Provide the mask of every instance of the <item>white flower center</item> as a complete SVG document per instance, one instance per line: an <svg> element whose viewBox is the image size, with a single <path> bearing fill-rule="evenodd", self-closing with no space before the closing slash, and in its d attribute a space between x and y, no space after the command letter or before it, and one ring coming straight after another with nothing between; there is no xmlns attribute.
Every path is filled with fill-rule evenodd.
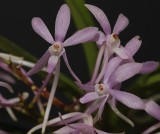
<svg viewBox="0 0 160 134"><path fill-rule="evenodd" d="M120 39L119 39L117 34L110 34L112 35L108 35L107 38L107 44L109 51L110 55L112 55L115 51L114 50L120 47Z"/></svg>
<svg viewBox="0 0 160 134"><path fill-rule="evenodd" d="M95 90L98 94L98 95L102 96L101 95L107 94L108 90L108 87L104 84L96 84L95 86Z"/></svg>
<svg viewBox="0 0 160 134"><path fill-rule="evenodd" d="M56 42L51 46L49 47L49 51L51 55L56 55L57 56L61 53L63 48L60 42Z"/></svg>
<svg viewBox="0 0 160 134"><path fill-rule="evenodd" d="M115 47L116 44L121 44L116 42L120 42L120 40L117 34L111 34L107 36L107 44L113 46L111 47ZM117 45L116 47L118 47Z"/></svg>
<svg viewBox="0 0 160 134"><path fill-rule="evenodd" d="M112 35L108 35L107 38L107 43L110 44L114 44L117 40L118 42L119 38L117 34L110 34Z"/></svg>

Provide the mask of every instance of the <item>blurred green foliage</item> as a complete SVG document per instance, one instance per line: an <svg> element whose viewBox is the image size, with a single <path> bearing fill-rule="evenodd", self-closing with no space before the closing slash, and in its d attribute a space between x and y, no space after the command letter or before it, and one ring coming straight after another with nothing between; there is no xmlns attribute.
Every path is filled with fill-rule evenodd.
<svg viewBox="0 0 160 134"><path fill-rule="evenodd" d="M95 25L92 17L91 16L91 15L88 10L84 7L85 1L83 0L66 0L66 2L70 8L72 16L73 19L78 30L89 26L93 26ZM84 43L83 46L83 48L85 55L88 67L89 74L91 75L93 71L95 63L98 50L96 44L94 43Z"/></svg>
<svg viewBox="0 0 160 134"><path fill-rule="evenodd" d="M141 111L137 111L130 109L128 109L120 104L118 107L123 114L124 112L126 116L127 116L137 124L134 129L132 128L113 113L108 106L105 109L103 116L103 121L100 122L97 126L102 128L103 130L107 129L107 130L116 132L120 131L123 132L125 127L126 133L131 134L139 133L144 130L149 126L154 124L156 121ZM139 75L136 80L129 85L127 89L127 91L131 92L145 99L150 98L154 99L158 101L160 100L160 69L159 69L154 72L150 74L144 75ZM69 6L70 7L73 19L78 30L88 26L94 26L94 23L92 18L90 14L84 6L85 2L84 0L65 0L66 2ZM24 57L25 60L29 60L33 62L34 62L38 59L37 58L33 56L33 55L21 48L16 44L2 36L0 36L0 49L2 52L6 52L15 55ZM84 51L88 67L89 73L91 75L94 68L95 63L98 49L97 48L95 43L84 43L83 46ZM60 82L59 86L63 88L62 91L64 91L68 97L69 98L70 98L70 94L66 88L70 88L71 94L73 98L73 94L81 95L82 93L76 86L72 80L63 74L61 72L60 78ZM142 125L146 128L141 127Z"/></svg>

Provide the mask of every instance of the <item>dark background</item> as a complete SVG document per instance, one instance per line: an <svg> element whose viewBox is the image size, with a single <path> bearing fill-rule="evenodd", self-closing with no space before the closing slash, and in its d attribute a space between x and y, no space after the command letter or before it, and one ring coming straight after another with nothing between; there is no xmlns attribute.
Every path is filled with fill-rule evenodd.
<svg viewBox="0 0 160 134"><path fill-rule="evenodd" d="M143 42L141 47L135 57L136 61L159 60L160 55L159 52L160 45L159 42L160 37L159 33L160 29L160 23L159 19L160 15L160 5L158 0L129 0L131 1L125 0L86 0L86 3L92 4L97 6L101 8L107 15L113 29L113 27L119 14L119 13L123 13L130 21L129 25L120 35L121 41L122 39L122 44L126 44L133 36L138 35L140 36ZM53 36L54 34L54 24L57 12L59 8L66 1L62 0L17 0L13 1L9 0L0 0L0 34L11 40L19 45L29 51L36 56L39 57L48 49L49 44L36 34L32 29L30 22L33 17L38 16L42 18L50 30ZM79 64L81 65L82 71L86 70L85 68L85 64L80 64L80 63L84 63L84 58L79 50L79 46L76 46L71 49L68 49L69 57L73 67L76 71L78 69L77 66ZM72 19L67 36L68 37L73 34L76 30ZM83 78L85 76L81 73L77 72L79 77ZM78 51L81 54L77 54Z"/></svg>
<svg viewBox="0 0 160 134"><path fill-rule="evenodd" d="M160 5L158 0L97 0L86 0L86 3L92 4L97 6L101 8L107 15L113 29L113 27L119 14L119 13L123 13L130 21L129 25L120 35L120 39L122 40L122 44L126 44L133 36L139 35L143 42L141 47L135 57L136 61L140 61L140 62L144 61L153 60L159 61L160 57L160 45L159 41L160 37L159 30L160 32L160 23L159 19L160 15ZM9 0L0 0L0 34L18 44L22 47L36 56L39 57L48 49L49 44L46 42L33 31L30 22L33 17L38 16L42 18L52 34L54 36L54 25L57 12L59 8L66 1L62 0L13 0L15 1ZM69 58L72 66L77 73L79 77L85 81L88 79L86 67L84 63L85 62L84 58L79 50L82 50L80 46L76 46L71 49L66 49L69 54ZM72 19L67 36L68 37L74 33L76 30ZM65 71L65 67L62 67L63 71ZM25 123L23 129L25 128ZM78 69L81 68L81 70Z"/></svg>

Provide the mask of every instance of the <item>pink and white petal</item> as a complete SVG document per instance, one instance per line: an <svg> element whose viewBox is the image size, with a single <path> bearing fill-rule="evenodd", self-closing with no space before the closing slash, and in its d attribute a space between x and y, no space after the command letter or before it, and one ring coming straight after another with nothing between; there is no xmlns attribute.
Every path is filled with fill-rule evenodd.
<svg viewBox="0 0 160 134"><path fill-rule="evenodd" d="M75 134L76 131L78 133L80 131L67 126L64 127L63 127L59 129L58 130L53 132L55 134Z"/></svg>
<svg viewBox="0 0 160 134"><path fill-rule="evenodd" d="M0 81L0 86L2 87L6 87L4 88L8 89L9 92L13 93L14 91L10 85L4 82Z"/></svg>
<svg viewBox="0 0 160 134"><path fill-rule="evenodd" d="M98 28L94 27L88 27L86 28L85 28L79 31L74 34L69 38L61 45L66 46L70 46L78 44L92 41L97 41L95 40L96 38L95 37L98 33Z"/></svg>
<svg viewBox="0 0 160 134"><path fill-rule="evenodd" d="M1 130L0 129L0 134L11 134L11 133Z"/></svg>
<svg viewBox="0 0 160 134"><path fill-rule="evenodd" d="M86 113L86 116L83 117L83 123L92 127L93 127L93 117L90 115L92 114ZM82 119L82 118L81 117L81 119Z"/></svg>
<svg viewBox="0 0 160 134"><path fill-rule="evenodd" d="M88 9L94 16L100 24L102 28L106 35L110 34L111 32L111 27L107 17L103 11L99 8L93 5L87 4L84 5L88 8Z"/></svg>
<svg viewBox="0 0 160 134"><path fill-rule="evenodd" d="M138 97L130 93L125 92L123 91L113 90L109 90L110 95L114 97L114 98L122 103L128 107L134 109L138 109L142 110L143 109L144 111L145 107L145 103L142 101L143 100Z"/></svg>
<svg viewBox="0 0 160 134"><path fill-rule="evenodd" d="M75 82L78 87L86 91L87 92L94 92L95 90L95 86L94 85L84 84L77 82Z"/></svg>
<svg viewBox="0 0 160 134"><path fill-rule="evenodd" d="M11 73L12 72L10 68L9 68L7 64L6 64L1 61L0 62L0 67L9 73ZM4 55L1 53L0 52L0 56L1 58L1 54ZM11 58L9 55L9 60ZM3 59L3 56L2 57Z"/></svg>
<svg viewBox="0 0 160 134"><path fill-rule="evenodd" d="M101 117L101 116L104 110L105 105L108 99L109 95L106 95L106 98L102 100L102 101L99 107L98 114L98 118L100 121Z"/></svg>
<svg viewBox="0 0 160 134"><path fill-rule="evenodd" d="M16 82L16 81L12 76L8 75L4 72L0 72L1 80L11 84L15 84ZM0 67L1 67L1 66L0 65Z"/></svg>
<svg viewBox="0 0 160 134"><path fill-rule="evenodd" d="M38 17L34 17L31 22L33 30L40 36L49 43L52 44L54 43L54 40L48 29L42 19Z"/></svg>
<svg viewBox="0 0 160 134"><path fill-rule="evenodd" d="M100 31L99 32L98 31L99 35L98 41L96 41L97 46L100 48L106 40L106 37L104 33Z"/></svg>
<svg viewBox="0 0 160 134"><path fill-rule="evenodd" d="M65 120L73 117L73 118L81 115L82 117L83 113L77 112L71 112L73 113L69 113L61 116L63 117L61 118L65 119ZM58 117L56 118L55 118L51 120L50 119L47 123L47 126L51 125L55 125L60 123L61 122L62 122L60 118ZM29 130L27 134L31 134L35 131L42 128L42 124L38 124L40 125L35 126L31 129Z"/></svg>
<svg viewBox="0 0 160 134"><path fill-rule="evenodd" d="M81 132L83 134L96 134L94 132L94 128L91 126L87 125L83 123L73 123L75 124L71 124L69 125L77 130L79 130L79 132ZM76 133L74 134L78 134L80 133Z"/></svg>
<svg viewBox="0 0 160 134"><path fill-rule="evenodd" d="M105 84L109 81L108 80L111 75L119 65L121 62L123 60L119 57L115 57L111 59L110 60L106 68L106 73L105 71L104 79L103 83Z"/></svg>
<svg viewBox="0 0 160 134"><path fill-rule="evenodd" d="M6 99L0 94L0 106L5 107L12 106L13 106L17 103L13 103L13 102ZM2 107L0 107L0 108L1 108Z"/></svg>
<svg viewBox="0 0 160 134"><path fill-rule="evenodd" d="M157 123L150 127L146 130L143 132L141 133L144 134L150 134L157 129L159 129L160 127L160 122L158 123Z"/></svg>
<svg viewBox="0 0 160 134"><path fill-rule="evenodd" d="M97 129L93 129L95 130L97 134L114 134L112 133L108 133Z"/></svg>
<svg viewBox="0 0 160 134"><path fill-rule="evenodd" d="M80 97L80 102L83 104L90 102L99 98L99 95L95 92L92 92L88 93L81 98Z"/></svg>
<svg viewBox="0 0 160 134"><path fill-rule="evenodd" d="M145 111L150 115L159 120L160 122L160 106L156 103L153 101L149 101L145 103L146 105Z"/></svg>
<svg viewBox="0 0 160 134"><path fill-rule="evenodd" d="M148 61L143 63L142 62L143 66L140 72L141 74L145 74L150 73L154 71L158 68L159 64L159 62L152 61Z"/></svg>
<svg viewBox="0 0 160 134"><path fill-rule="evenodd" d="M119 66L111 76L109 80L110 84L113 86L122 82L132 77L140 72L143 66L141 63L126 63L126 64Z"/></svg>
<svg viewBox="0 0 160 134"><path fill-rule="evenodd" d="M48 73L45 79L46 80L44 80L42 85L38 91L35 96L35 98L38 98L48 83L50 79L53 74L52 73Z"/></svg>
<svg viewBox="0 0 160 134"><path fill-rule="evenodd" d="M69 126L66 126L54 132L54 134L72 134L70 133L74 134L78 134L80 133L87 134L94 134L94 128L90 126L86 125L82 123L75 123L73 124L69 124Z"/></svg>
<svg viewBox="0 0 160 134"><path fill-rule="evenodd" d="M66 53L64 52L62 56L67 67L74 79L79 83L81 83L81 81L74 72L71 67L68 61L68 59Z"/></svg>
<svg viewBox="0 0 160 134"><path fill-rule="evenodd" d="M96 100L94 101L89 105L85 111L86 113L90 114L94 113L97 109L99 109L100 104L99 100Z"/></svg>
<svg viewBox="0 0 160 134"><path fill-rule="evenodd" d="M118 18L113 29L113 33L116 34L118 34L122 31L128 26L129 22L128 18L123 15L124 14L119 14Z"/></svg>
<svg viewBox="0 0 160 134"><path fill-rule="evenodd" d="M136 36L130 40L125 46L125 48L128 53L132 58L139 49L142 43L142 41L141 41L139 36Z"/></svg>
<svg viewBox="0 0 160 134"><path fill-rule="evenodd" d="M123 120L133 127L134 127L134 123L127 117L118 110L115 105L112 105L112 103L109 103L111 107L115 114L121 118Z"/></svg>
<svg viewBox="0 0 160 134"><path fill-rule="evenodd" d="M49 51L46 51L44 55L40 58L33 68L28 71L27 74L29 76L30 76L38 72L44 67L45 67L46 63L47 65L48 60L51 55Z"/></svg>
<svg viewBox="0 0 160 134"><path fill-rule="evenodd" d="M64 125L64 121L65 121L66 124L76 122L74 121L78 121L87 116L87 115L88 114L84 113L82 114L68 118L64 119L62 115L63 120L64 120L63 122L61 121L54 124L53 125L53 126L57 126Z"/></svg>
<svg viewBox="0 0 160 134"><path fill-rule="evenodd" d="M49 59L48 62L47 69L48 73L52 73L56 66L59 58L60 57L52 55Z"/></svg>
<svg viewBox="0 0 160 134"><path fill-rule="evenodd" d="M123 47L119 48L115 48L113 49L114 51L120 58L124 59L128 59L129 57L126 51Z"/></svg>
<svg viewBox="0 0 160 134"><path fill-rule="evenodd" d="M64 39L66 35L70 22L70 10L67 4L63 4L60 8L60 10L58 12L55 23L55 40L58 41L63 42Z"/></svg>
<svg viewBox="0 0 160 134"><path fill-rule="evenodd" d="M0 93L0 102L3 103L8 103L8 102Z"/></svg>
<svg viewBox="0 0 160 134"><path fill-rule="evenodd" d="M7 107L5 108L9 115L12 120L16 122L17 120L18 122L18 120L12 109L9 107ZM1 134L1 133L0 132L0 134Z"/></svg>
<svg viewBox="0 0 160 134"><path fill-rule="evenodd" d="M56 91L59 78L60 70L60 60L59 60L56 67L55 72L54 78L51 89L48 101L47 106L46 108L44 117L43 122L42 129L41 133L44 133L46 128L47 123L49 116L52 104L55 94Z"/></svg>
<svg viewBox="0 0 160 134"><path fill-rule="evenodd" d="M105 49L106 51L105 46L107 45L103 44L100 48L98 52L98 54L96 60L95 66L94 69L91 80L90 79L90 84L93 84L91 85L95 84L95 81L97 77L99 70L99 68L103 58L102 57L104 54Z"/></svg>
<svg viewBox="0 0 160 134"><path fill-rule="evenodd" d="M108 61L110 57L109 56L109 52L108 48L105 48L104 57L102 62L103 64L100 72L99 73L95 82L95 84L98 84L103 78L105 74L106 69L108 62Z"/></svg>

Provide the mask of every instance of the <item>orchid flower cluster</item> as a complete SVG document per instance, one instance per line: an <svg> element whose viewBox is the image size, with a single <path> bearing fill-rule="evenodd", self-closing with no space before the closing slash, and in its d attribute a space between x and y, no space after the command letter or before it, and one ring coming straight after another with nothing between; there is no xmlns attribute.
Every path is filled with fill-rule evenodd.
<svg viewBox="0 0 160 134"><path fill-rule="evenodd" d="M22 63L26 65L32 67L28 72L22 71L24 75L29 79L27 79L33 86L33 82L30 77L40 71L46 67L47 75L42 85L39 89L35 94L35 100L37 99L40 107L40 103L41 104L39 96L43 93L52 75L54 75L54 77L44 117L42 124L36 126L27 133L30 134L37 130L42 128L42 133L45 133L46 126L52 125L53 126L64 126L52 133L57 134L109 134L106 132L102 131L95 128L95 124L100 120L102 120L102 115L107 102L111 108L118 116L129 124L134 128L134 124L131 120L118 110L117 105L118 101L130 108L134 109L143 110L151 116L160 121L160 106L155 102L151 100L144 100L136 96L121 89L122 83L137 74L147 74L152 72L156 70L160 63L153 61L149 61L141 63L136 62L133 57L136 53L140 47L142 42L139 36L133 37L124 47L122 44L119 35L127 26L129 24L129 20L123 14L119 14L119 15L112 31L111 27L107 17L103 11L99 8L93 5L85 4L85 6L91 13L99 23L103 31L101 31L96 27L88 27L78 31L66 40L65 38L70 22L70 11L69 6L65 4L60 7L57 15L55 23L55 34L54 39L42 19L38 17L34 17L32 20L32 26L34 31L45 40L50 44L51 44L48 49L44 54L37 62L34 66L28 63L24 62ZM80 88L78 89L84 91L84 94L79 100L81 104L88 104L84 112L75 112L69 113L62 115L59 112L59 117L49 120L50 111L55 95L59 78L60 70L61 57L62 57L68 69L75 80L75 84ZM96 42L98 50L97 58L93 73L91 78L89 82L83 83L77 76L72 69L70 65L67 57L65 48L71 46L87 42ZM9 103L12 101L4 99L2 95L0 97L0 106L9 105L16 104L14 103ZM12 93L12 88L8 84L1 82L0 85L6 87ZM24 95L23 99L27 99L27 95Z"/></svg>

